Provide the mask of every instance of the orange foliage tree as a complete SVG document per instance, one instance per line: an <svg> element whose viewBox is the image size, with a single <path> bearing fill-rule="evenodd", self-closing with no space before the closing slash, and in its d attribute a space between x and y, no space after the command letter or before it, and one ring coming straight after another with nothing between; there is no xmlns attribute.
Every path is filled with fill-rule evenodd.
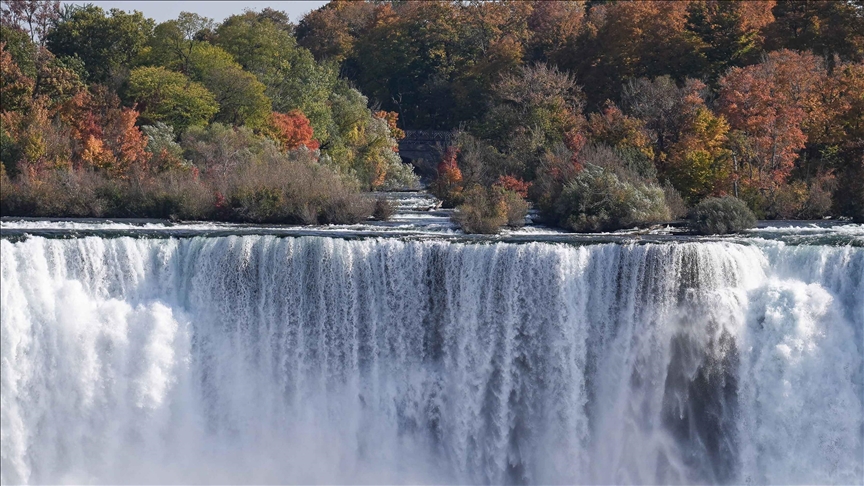
<svg viewBox="0 0 864 486"><path fill-rule="evenodd" d="M281 148L286 151L295 149L303 145L310 150L317 150L319 147L319 142L313 138L313 129L308 118L299 110L295 109L287 113L281 113L275 112L271 114L269 126L269 135L278 142Z"/></svg>
<svg viewBox="0 0 864 486"><path fill-rule="evenodd" d="M390 111L376 111L373 115L378 118L385 120L387 122L390 132L394 139L399 140L405 138L405 132L397 126L398 120L398 113ZM393 149L398 152L398 146Z"/></svg>
<svg viewBox="0 0 864 486"><path fill-rule="evenodd" d="M650 159L654 159L654 152L651 142L651 138L647 131L643 120L625 115L615 104L608 100L600 113L592 113L589 117L587 127L591 137L595 141L605 143L611 146L634 149Z"/></svg>
<svg viewBox="0 0 864 486"><path fill-rule="evenodd" d="M721 113L727 118L733 130L738 131L733 137L733 150L737 159L745 166L741 174L742 183L765 193L773 193L779 185L785 183L792 170L799 151L804 148L807 139L805 129L824 116L815 90L824 76L824 69L820 59L810 54L786 50L769 53L764 62L743 68L733 68L720 81L721 88L719 103Z"/></svg>
<svg viewBox="0 0 864 486"><path fill-rule="evenodd" d="M459 202L463 188L463 178L462 173L458 166L457 160L459 152L459 148L451 146L446 151L443 158L438 167L438 175L431 188L433 193L443 201L446 206L453 206Z"/></svg>
<svg viewBox="0 0 864 486"><path fill-rule="evenodd" d="M494 185L515 193L524 198L528 198L528 191L531 185L531 182L526 182L519 178L508 175L501 175Z"/></svg>

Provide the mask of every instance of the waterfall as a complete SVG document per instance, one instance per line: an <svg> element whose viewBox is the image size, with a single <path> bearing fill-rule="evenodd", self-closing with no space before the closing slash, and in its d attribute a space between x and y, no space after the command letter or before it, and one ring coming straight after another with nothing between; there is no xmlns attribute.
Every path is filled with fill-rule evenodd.
<svg viewBox="0 0 864 486"><path fill-rule="evenodd" d="M1 240L0 333L2 400L0 474L3 483L542 483L546 484L743 483L864 483L864 247L711 241L640 244L467 243L390 238L344 239L317 237L228 236L184 238L99 238Z"/></svg>

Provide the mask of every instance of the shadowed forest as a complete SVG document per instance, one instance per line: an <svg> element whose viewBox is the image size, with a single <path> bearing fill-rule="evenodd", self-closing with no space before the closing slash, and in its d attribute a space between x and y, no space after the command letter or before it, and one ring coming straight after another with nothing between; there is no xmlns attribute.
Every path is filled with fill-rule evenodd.
<svg viewBox="0 0 864 486"><path fill-rule="evenodd" d="M232 16L219 23L190 12L158 25L140 13L31 0L3 1L0 40L0 211L5 216L148 217L315 224L363 221L376 209L368 191L420 187L418 176L398 155L398 142L408 130L439 130L451 132L429 186L467 232L493 233L505 225L519 226L532 206L544 223L575 231L604 231L709 214L729 214L733 220L846 218L864 219L864 3L860 1L511 1L487 2L333 1L294 23L284 13L270 9Z"/></svg>

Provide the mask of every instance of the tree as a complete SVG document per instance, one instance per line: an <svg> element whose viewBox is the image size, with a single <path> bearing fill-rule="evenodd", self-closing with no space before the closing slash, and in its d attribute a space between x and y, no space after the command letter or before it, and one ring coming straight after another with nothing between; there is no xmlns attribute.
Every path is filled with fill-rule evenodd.
<svg viewBox="0 0 864 486"><path fill-rule="evenodd" d="M279 143L281 149L285 151L292 150L297 148L303 146L310 150L318 150L319 144L313 137L313 130L308 119L300 110L294 110L286 114L275 112L271 114L268 133L273 139Z"/></svg>
<svg viewBox="0 0 864 486"><path fill-rule="evenodd" d="M630 116L643 120L646 128L652 136L654 146L655 162L662 173L666 158L672 147L679 139L698 110L706 105L703 96L707 87L701 81L690 79L685 80L680 87L670 76L662 76L651 80L644 78L630 81L624 88L623 103L626 113Z"/></svg>
<svg viewBox="0 0 864 486"><path fill-rule="evenodd" d="M594 6L590 8L581 49L571 51L569 58L559 60L559 66L573 70L585 88L588 106L592 108L601 105L606 99L619 100L621 84L634 79L667 76L680 83L689 75L702 69L703 61L699 54L699 38L686 29L688 2L666 1L640 1L636 2L612 2Z"/></svg>
<svg viewBox="0 0 864 486"><path fill-rule="evenodd" d="M487 116L485 131L490 138L503 141L514 136L516 131L523 131L530 129L538 131L543 139L550 142L561 142L566 134L579 126L583 101L581 89L570 74L544 64L537 64L519 68L515 73L504 75L494 87L494 105Z"/></svg>
<svg viewBox="0 0 864 486"><path fill-rule="evenodd" d="M6 43L0 43L0 112L7 111L25 111L31 106L34 86L34 81L23 74L9 52L5 49Z"/></svg>
<svg viewBox="0 0 864 486"><path fill-rule="evenodd" d="M688 203L694 204L708 195L722 193L729 189L728 180L731 175L730 152L726 147L729 126L722 116L716 116L704 106L700 106L688 119L679 139L670 149L666 172L675 189L681 194Z"/></svg>
<svg viewBox="0 0 864 486"><path fill-rule="evenodd" d="M566 51L575 45L584 27L586 5L584 0L572 1L552 0L554 1L534 1L532 10L528 20L528 26L530 30L530 39L527 47L529 56L533 61L547 62L554 65L559 63L566 55Z"/></svg>
<svg viewBox="0 0 864 486"><path fill-rule="evenodd" d="M176 20L170 20L162 23L155 27L150 43L152 50L150 55L152 63L159 64L170 68L179 70L188 76L192 76L192 58L195 48L204 41L200 40L206 32L211 31L214 25L212 19L188 12L181 12Z"/></svg>
<svg viewBox="0 0 864 486"><path fill-rule="evenodd" d="M339 63L344 61L354 54L354 44L358 37L364 36L372 26L381 9L388 8L383 5L377 5L371 2L359 2L347 0L333 0L320 8L309 13L299 22L296 31L298 42L305 48L310 50L317 60L329 60Z"/></svg>
<svg viewBox="0 0 864 486"><path fill-rule="evenodd" d="M36 60L39 49L37 45L33 43L27 33L16 26L8 26L0 23L0 42L5 44L4 48L9 54L24 75L34 79L36 75Z"/></svg>
<svg viewBox="0 0 864 486"><path fill-rule="evenodd" d="M60 15L60 0L4 0L0 5L0 16L4 25L9 26L17 26L29 34L32 42L39 41L40 45L44 45L46 34L51 26L56 22Z"/></svg>
<svg viewBox="0 0 864 486"><path fill-rule="evenodd" d="M714 83L729 67L742 65L752 60L761 49L764 40L762 32L764 28L773 22L774 18L771 10L775 6L775 1L733 1L699 0L691 2L688 6L687 25L688 31L693 32L701 40L699 50L705 61L705 75Z"/></svg>
<svg viewBox="0 0 864 486"><path fill-rule="evenodd" d="M103 83L122 70L127 70L135 66L139 58L145 51L146 45L153 31L154 21L144 17L141 12L128 13L118 9L112 9L108 14L99 7L89 4L84 6L70 5L65 8L56 25L46 36L46 45L51 52L60 57L77 57L81 59L89 75L89 81Z"/></svg>
<svg viewBox="0 0 864 486"><path fill-rule="evenodd" d="M154 124L158 122L164 122L172 126L180 134L190 126L202 126L207 124L220 109L213 94L201 84L190 80L181 73L170 71L162 67L141 67L133 70L130 75L127 97L136 104L141 111L142 122L146 124Z"/></svg>
<svg viewBox="0 0 864 486"><path fill-rule="evenodd" d="M436 179L431 188L433 193L442 200L445 207L453 207L461 201L463 187L462 183L463 179L461 171L458 166L457 158L459 154L458 148L450 146L446 151L443 158L438 167Z"/></svg>
<svg viewBox="0 0 864 486"><path fill-rule="evenodd" d="M199 81L214 95L219 108L214 121L238 126L247 125L253 128L260 128L264 126L271 111L271 101L265 94L266 87L256 79L254 75L245 71L233 60L232 56L220 48L206 43L201 43L193 48L190 58L190 68L194 79Z"/></svg>
<svg viewBox="0 0 864 486"><path fill-rule="evenodd" d="M608 101L600 113L593 113L589 115L587 126L588 133L593 141L624 149L632 149L652 160L655 156L650 135L643 120L625 115L612 101Z"/></svg>
<svg viewBox="0 0 864 486"><path fill-rule="evenodd" d="M78 72L83 71L77 58L57 58L45 48L40 48L36 61L36 74L33 97L44 96L52 113L77 93L86 89Z"/></svg>
<svg viewBox="0 0 864 486"><path fill-rule="evenodd" d="M767 33L766 48L773 50L784 48L802 51L811 51L830 60L836 55L843 61L864 61L864 7L860 0L844 1L818 0L803 1L779 0L773 10L775 21L766 28Z"/></svg>
<svg viewBox="0 0 864 486"><path fill-rule="evenodd" d="M719 101L720 111L729 121L731 127L740 133L733 139L733 155L744 165L741 177L746 186L752 187L767 197L771 197L776 188L787 180L798 157L798 151L804 148L807 138L805 132L809 121L819 120L822 116L815 90L824 74L821 60L811 54L800 54L788 49L770 53L762 63L744 68L733 68L720 81L721 88Z"/></svg>
<svg viewBox="0 0 864 486"><path fill-rule="evenodd" d="M324 143L330 140L332 120L328 99L337 81L337 70L331 65L318 64L310 52L299 46L285 24L271 19L272 15L257 14L252 11L226 18L216 31L215 44L231 54L244 70L251 72L265 87L265 93L272 102L273 110L285 113L299 108L310 121L318 138Z"/></svg>

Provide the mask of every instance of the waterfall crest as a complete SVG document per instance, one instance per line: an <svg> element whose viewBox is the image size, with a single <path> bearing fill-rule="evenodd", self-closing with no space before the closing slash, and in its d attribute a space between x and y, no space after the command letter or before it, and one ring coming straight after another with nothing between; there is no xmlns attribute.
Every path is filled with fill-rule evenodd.
<svg viewBox="0 0 864 486"><path fill-rule="evenodd" d="M723 242L573 245L540 243L462 243L374 238L353 240L319 237L236 236L168 239L102 238L1 240L0 331L2 402L0 477L3 483L103 482L344 483L857 483L864 481L864 372L864 247Z"/></svg>

